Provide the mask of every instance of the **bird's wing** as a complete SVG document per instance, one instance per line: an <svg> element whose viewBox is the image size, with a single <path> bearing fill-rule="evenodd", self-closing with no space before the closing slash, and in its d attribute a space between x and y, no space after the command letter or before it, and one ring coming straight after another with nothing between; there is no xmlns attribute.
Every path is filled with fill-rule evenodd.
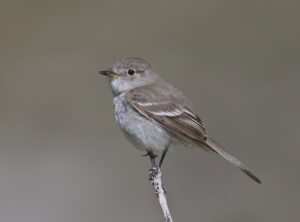
<svg viewBox="0 0 300 222"><path fill-rule="evenodd" d="M192 110L181 102L180 98L174 98L174 95L167 95L151 89L144 88L142 89L133 90L127 93L126 98L129 103L141 114L150 120L157 123L168 130L184 140L195 145L199 146L208 151L211 150L217 153L240 169L255 181L261 183L260 179L253 174L248 168L213 140L207 137L205 129L201 120ZM142 94L140 90L143 90Z"/></svg>
<svg viewBox="0 0 300 222"><path fill-rule="evenodd" d="M146 98L144 95L133 92L127 94L126 99L136 110L147 118L159 124L176 135L185 140L191 143L199 145L201 143L205 141L206 135L205 129L202 122L200 118L192 112L189 108L176 103L175 99L165 98L164 96L160 96L158 101L156 97L156 99L151 99L151 96ZM200 146L205 149L208 150L206 146Z"/></svg>

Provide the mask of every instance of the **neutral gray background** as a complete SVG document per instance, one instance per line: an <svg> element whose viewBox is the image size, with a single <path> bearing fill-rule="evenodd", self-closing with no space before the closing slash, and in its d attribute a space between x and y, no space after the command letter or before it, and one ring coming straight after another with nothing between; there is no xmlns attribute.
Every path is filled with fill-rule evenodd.
<svg viewBox="0 0 300 222"><path fill-rule="evenodd" d="M195 108L206 124L209 134L247 164L263 181L263 185L258 185L216 155L207 153L199 149L177 148L168 153L163 170L171 210L175 221L236 222L266 222L299 221L300 193L299 157L300 107L300 62L299 1L269 0L228 1L218 0L188 1L161 0L157 1L98 1L80 1L68 0L41 1L1 0L0 12L0 222L69 222L162 221L162 215L148 179L149 160L131 146L122 135L114 121L110 89L107 80L96 73L101 69L107 68L120 57L131 55L146 58L160 74L187 94L194 103Z"/></svg>

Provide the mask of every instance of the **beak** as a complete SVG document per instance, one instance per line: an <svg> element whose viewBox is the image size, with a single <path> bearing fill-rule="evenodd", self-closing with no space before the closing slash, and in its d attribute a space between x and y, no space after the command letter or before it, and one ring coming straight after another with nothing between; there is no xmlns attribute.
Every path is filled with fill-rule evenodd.
<svg viewBox="0 0 300 222"><path fill-rule="evenodd" d="M99 73L106 76L114 78L114 77L118 77L119 75L115 73L111 70L102 70L104 71L100 71Z"/></svg>

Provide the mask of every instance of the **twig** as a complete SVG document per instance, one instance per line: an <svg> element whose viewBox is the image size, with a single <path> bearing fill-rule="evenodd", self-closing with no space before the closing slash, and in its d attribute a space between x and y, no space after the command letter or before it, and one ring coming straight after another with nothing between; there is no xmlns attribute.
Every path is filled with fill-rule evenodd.
<svg viewBox="0 0 300 222"><path fill-rule="evenodd" d="M166 222L173 222L173 220L171 216L171 214L168 207L166 195L166 192L163 186L162 179L162 174L159 167L154 167L149 170L150 174L150 175L149 179L155 190L155 193L160 204L165 218Z"/></svg>

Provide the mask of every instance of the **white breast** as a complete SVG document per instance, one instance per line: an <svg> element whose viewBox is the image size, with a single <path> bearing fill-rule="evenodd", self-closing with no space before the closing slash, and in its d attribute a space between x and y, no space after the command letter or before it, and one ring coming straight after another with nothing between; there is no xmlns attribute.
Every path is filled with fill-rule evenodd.
<svg viewBox="0 0 300 222"><path fill-rule="evenodd" d="M115 112L115 117L118 124L121 129L128 140L138 149L147 151L151 151L156 153L162 151L167 148L171 141L171 137L169 133L163 128L157 124L147 119L136 111L125 99L123 94L113 97L113 101Z"/></svg>

